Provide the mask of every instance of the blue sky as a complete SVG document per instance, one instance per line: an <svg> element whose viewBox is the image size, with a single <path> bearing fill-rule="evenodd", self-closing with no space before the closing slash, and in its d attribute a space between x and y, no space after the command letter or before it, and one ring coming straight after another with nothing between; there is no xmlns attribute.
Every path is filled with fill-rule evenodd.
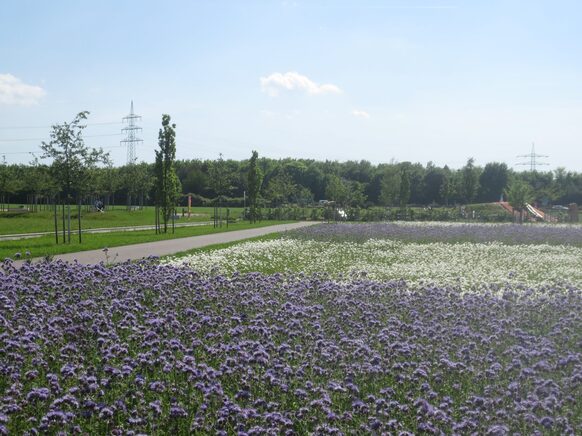
<svg viewBox="0 0 582 436"><path fill-rule="evenodd" d="M479 164L500 160L513 167L535 142L537 153L548 155L546 170L561 166L582 172L582 1L413 0L353 1L109 1L96 2L44 1L3 2L0 18L0 153L8 163L29 161L52 124L71 120L78 111L91 111L85 133L87 145L105 147L117 165L125 163L126 151L120 144L121 118L128 113L131 99L142 118L144 144L137 149L138 160L153 161L162 113L169 113L177 126L177 158L248 158L253 149L267 157L300 157L326 160L409 161L461 167L469 156Z"/></svg>

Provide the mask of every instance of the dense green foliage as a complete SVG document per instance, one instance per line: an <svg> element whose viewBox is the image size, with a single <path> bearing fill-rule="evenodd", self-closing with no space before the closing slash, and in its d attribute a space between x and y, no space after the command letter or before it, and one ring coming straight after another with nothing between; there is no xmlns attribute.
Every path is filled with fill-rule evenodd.
<svg viewBox="0 0 582 436"><path fill-rule="evenodd" d="M557 204L582 203L582 173L559 169L545 172L533 171L515 172L502 163L493 162L481 167L470 160L460 169L411 162L372 164L366 160L341 162L290 158L277 160L261 157L256 160L256 168L263 176L256 207L276 207L287 204L303 206L322 200L335 200L346 207L390 206L399 208L402 204L425 205L447 205L498 201L513 180L521 180L533 190L533 199L542 205ZM187 201L185 194L192 194L192 204L198 206L213 206L220 194L222 206L243 206L244 191L250 192L248 179L250 160L237 161L226 159L220 163L221 179L229 180L226 185L213 182L213 172L216 168L216 160L176 160L175 168L184 195L178 199L178 206L185 206ZM126 166L117 168L109 167L93 169L86 193L90 198L101 198L106 205L124 203L130 186L126 181L130 171L138 171L139 175L132 175L134 190L131 195L141 197L141 204L152 204L154 164L143 163L130 168ZM39 203L57 190L44 165L0 165L0 193L6 202L29 204L33 195ZM21 180L45 180L38 186Z"/></svg>

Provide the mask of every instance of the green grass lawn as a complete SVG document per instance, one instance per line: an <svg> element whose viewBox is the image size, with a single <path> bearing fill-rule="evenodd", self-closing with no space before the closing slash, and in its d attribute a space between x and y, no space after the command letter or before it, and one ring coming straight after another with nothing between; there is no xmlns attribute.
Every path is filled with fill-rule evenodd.
<svg viewBox="0 0 582 436"><path fill-rule="evenodd" d="M71 243L55 245L54 235L11 241L0 241L0 260L7 258L15 258L16 253L20 253L23 259L26 252L30 251L30 257L34 258L67 253L127 245L169 239L203 235L228 231L241 230L287 223L292 221L264 221L256 224L250 224L246 222L231 223L228 227L215 228L211 225L207 226L176 228L175 233L161 234L155 234L153 230L117 232L96 234L83 234L83 244L78 243L76 234L71 235Z"/></svg>
<svg viewBox="0 0 582 436"><path fill-rule="evenodd" d="M153 225L155 221L155 208L150 206L140 210L128 211L122 205L114 209L108 209L104 213L82 211L82 224L83 229L148 225ZM0 212L0 235L54 231L54 213L50 211L41 211L37 212L18 213L10 212ZM191 215L189 219L186 213L182 218L182 208L178 208L178 213L180 217L175 223L212 221L213 217L213 207L196 207L191 209ZM71 229L77 229L77 207L71 207ZM241 214L242 208L229 208L230 217L237 219ZM62 230L62 211L58 212L58 226ZM224 215L227 209L223 208Z"/></svg>

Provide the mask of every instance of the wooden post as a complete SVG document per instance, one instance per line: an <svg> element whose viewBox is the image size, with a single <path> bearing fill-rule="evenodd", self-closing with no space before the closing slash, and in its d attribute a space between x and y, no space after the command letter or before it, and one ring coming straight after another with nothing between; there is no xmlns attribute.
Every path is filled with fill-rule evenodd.
<svg viewBox="0 0 582 436"><path fill-rule="evenodd" d="M81 199L79 196L78 201L78 236L79 244L83 243L82 242L82 237L81 232L82 234L81 223Z"/></svg>
<svg viewBox="0 0 582 436"><path fill-rule="evenodd" d="M55 234L56 244L57 246L59 242L58 233L58 228L57 209L57 201L55 196L54 207L54 224Z"/></svg>
<svg viewBox="0 0 582 436"><path fill-rule="evenodd" d="M67 243L69 243L70 245L71 239L71 218L70 201L68 201L67 204Z"/></svg>
<svg viewBox="0 0 582 436"><path fill-rule="evenodd" d="M63 244L67 243L66 242L66 231L65 212L65 208L64 201L63 199L62 208L62 222L63 240Z"/></svg>
<svg viewBox="0 0 582 436"><path fill-rule="evenodd" d="M155 209L155 214L154 212L155 218L155 234L158 234L158 208L156 204Z"/></svg>

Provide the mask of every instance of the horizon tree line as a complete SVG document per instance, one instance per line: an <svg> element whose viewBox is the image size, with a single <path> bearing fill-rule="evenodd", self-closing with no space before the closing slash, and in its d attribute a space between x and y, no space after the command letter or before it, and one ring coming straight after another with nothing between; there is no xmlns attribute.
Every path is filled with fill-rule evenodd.
<svg viewBox="0 0 582 436"><path fill-rule="evenodd" d="M462 168L452 169L447 166L439 167L431 163L393 162L374 165L368 161L318 161L310 159L273 159L261 157L254 150L249 159L241 160L224 159L221 154L216 160L205 159L175 160L175 134L163 129L175 128L163 115L159 141L173 139L173 154L171 167L176 177L169 183L173 188L159 190L160 172L169 171L169 155L153 164L144 162L116 167L107 161L106 153L84 150L86 160L79 175L67 181L62 178L68 173L58 170L58 154L42 156L54 159L50 165L35 159L28 165L9 165L4 161L0 162L0 210L10 203L27 204L32 211L46 206L57 196L62 196L65 202L89 205L99 198L107 207L123 204L124 199L131 198L141 206L154 203L165 195L160 192L175 191L174 206L186 206L186 195L192 195L192 205L228 207L244 205L248 195L251 220L256 220L259 206L275 207L287 204L304 206L328 199L346 207L364 207L376 206L403 207L410 205L447 205L492 202L506 199L512 183L523 182L531 191L531 200L541 205L582 203L582 174L562 168L551 171L516 171L509 169L505 163L493 162L480 166L470 157ZM70 123L59 126L77 130L75 135L68 134L71 141L78 140L82 124L88 113L82 112ZM166 230L168 219L172 216L167 205L162 212ZM63 144L62 138L54 137L52 147Z"/></svg>

